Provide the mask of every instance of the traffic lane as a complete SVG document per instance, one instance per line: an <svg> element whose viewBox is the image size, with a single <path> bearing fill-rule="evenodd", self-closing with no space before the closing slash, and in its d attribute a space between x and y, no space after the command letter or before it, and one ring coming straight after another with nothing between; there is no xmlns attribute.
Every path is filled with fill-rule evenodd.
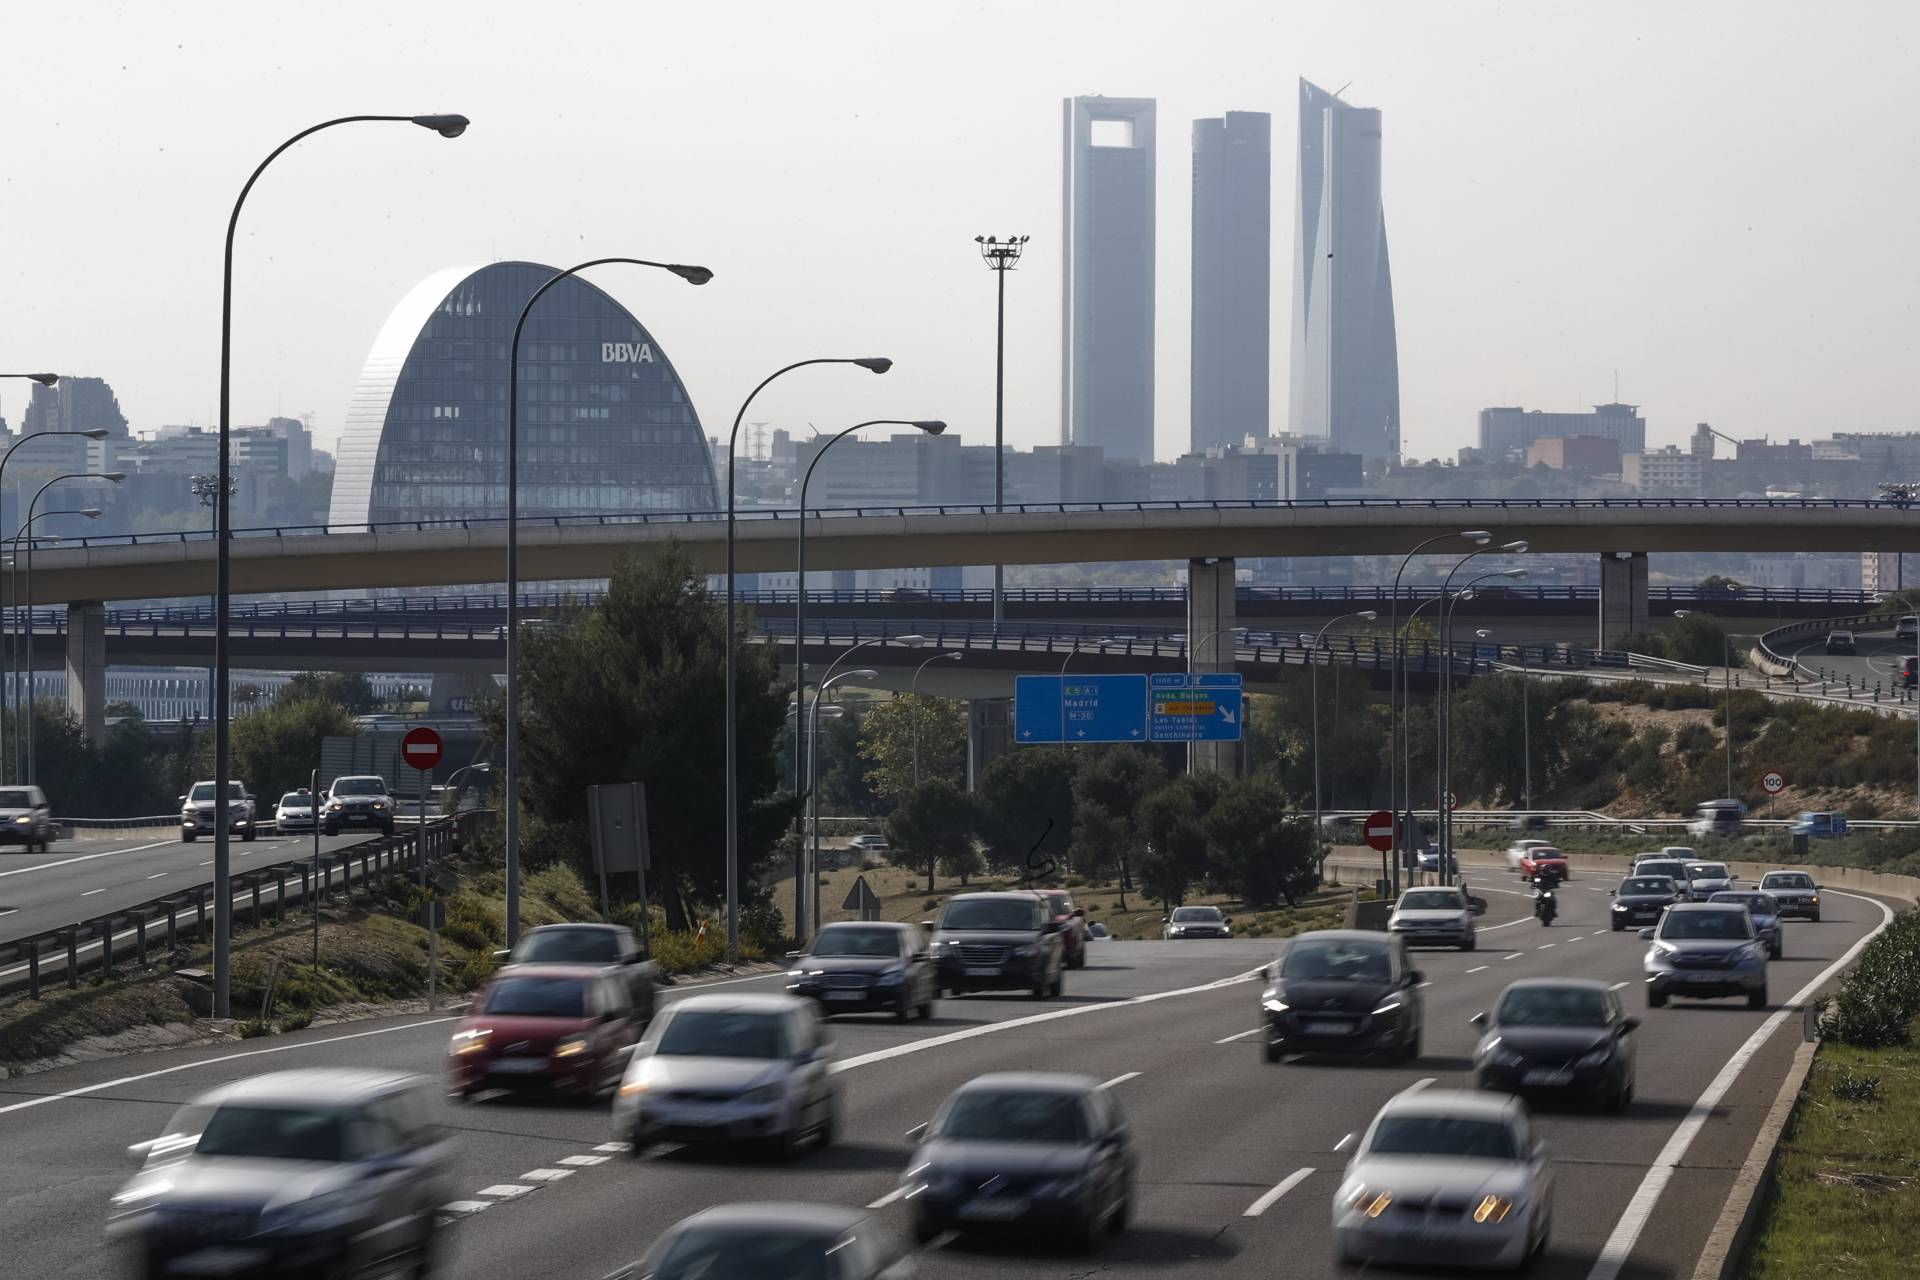
<svg viewBox="0 0 1920 1280"><path fill-rule="evenodd" d="M32 865L15 866L13 857L0 858L0 942L68 925L89 915L122 910L157 897L211 883L212 838L189 843L172 839L117 842L110 848L73 852L74 846L61 846L54 856L35 855ZM314 843L311 833L262 835L250 843L235 837L230 843L231 865L237 872L310 855ZM354 832L320 839L322 853L332 853L375 837L366 832Z"/></svg>
<svg viewBox="0 0 1920 1280"><path fill-rule="evenodd" d="M1915 651L1913 646L1895 643L1892 630L1874 632L1856 632L1856 654L1826 654L1824 635L1792 646L1788 654L1805 668L1815 671L1825 670L1836 680L1850 676L1856 684L1872 684L1877 681L1890 686L1897 682L1901 659Z"/></svg>

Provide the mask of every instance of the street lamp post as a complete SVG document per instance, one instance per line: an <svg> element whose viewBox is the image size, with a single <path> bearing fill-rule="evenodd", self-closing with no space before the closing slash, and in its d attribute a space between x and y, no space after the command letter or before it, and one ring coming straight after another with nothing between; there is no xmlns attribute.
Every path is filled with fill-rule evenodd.
<svg viewBox="0 0 1920 1280"><path fill-rule="evenodd" d="M35 780L35 761L31 730L37 699L34 691L36 639L32 608L31 575L31 548L35 540L29 527L38 520L63 515L75 515L97 520L103 512L99 507L42 512L32 515L21 525L18 533L8 541L13 548L13 555L8 565L8 576L14 580L12 595L20 596L21 563L25 561L23 638L18 643L25 655L26 717L28 723L27 754L21 780L31 783ZM14 643L14 625L9 621L7 639L11 647ZM47 539L58 542L58 534ZM18 733L17 721L13 732Z"/></svg>
<svg viewBox="0 0 1920 1280"><path fill-rule="evenodd" d="M520 310L509 348L509 390L507 406L506 477L507 534L504 657L506 672L504 699L503 783L505 887L505 930L508 950L517 943L519 932L520 865L518 809L518 698L517 663L518 565L517 550L518 510L518 351L525 326L536 303L549 289L589 268L614 263L641 266L669 272L696 286L709 282L714 274L704 266L665 263L629 257L601 257L576 264L551 276L535 290Z"/></svg>
<svg viewBox="0 0 1920 1280"><path fill-rule="evenodd" d="M34 714L33 674L33 636L31 578L34 542L30 537L25 540L25 572L23 586L25 601L25 617L23 637L25 652L26 682L23 717L16 710L15 723L16 735L22 731L21 720L26 720L24 747L17 743L15 761L17 770L24 761L26 780L32 783L37 753L31 728ZM19 528L23 535L38 517L36 513L38 500L55 484L74 479L104 480L117 485L126 478L123 472L66 473L53 477L42 484L29 502L25 520ZM16 544L16 562L21 557Z"/></svg>
<svg viewBox="0 0 1920 1280"><path fill-rule="evenodd" d="M1413 823L1412 799L1411 746L1412 727L1409 722L1401 736L1399 765L1404 787L1402 808L1409 828ZM1406 632L1410 638L1411 629L1419 614L1429 606L1443 600L1443 595L1437 595L1420 603L1410 612ZM1399 876L1401 869L1397 861L1393 870L1394 890L1397 896L1399 888ZM1413 851L1410 843L1406 850L1396 855L1400 861L1405 861L1405 855ZM1410 671L1405 680L1406 688L1403 692L1410 696ZM1405 645L1408 660L1411 655L1411 642L1409 637ZM1436 724L1436 756L1439 750ZM1432 655L1433 646L1429 646L1428 656ZM1438 833L1438 822L1436 822L1436 836Z"/></svg>
<svg viewBox="0 0 1920 1280"><path fill-rule="evenodd" d="M1338 616L1325 623L1314 636L1310 667L1314 804L1314 843L1317 852L1323 831L1323 797L1321 777L1318 708L1318 669L1324 638L1328 630L1339 623L1354 618L1370 621L1377 619L1377 610L1363 610Z"/></svg>
<svg viewBox="0 0 1920 1280"><path fill-rule="evenodd" d="M910 702L913 712L913 783L917 787L920 781L920 747L922 714L917 692L917 685L921 674L930 663L941 660L962 660L965 655L960 651L949 651L926 659L917 666L910 687Z"/></svg>
<svg viewBox="0 0 1920 1280"><path fill-rule="evenodd" d="M1441 856L1442 876L1446 876L1445 867L1454 860L1452 839L1453 821L1453 790L1451 786L1451 711L1453 651L1451 626L1460 601L1471 596L1478 583L1496 578L1521 579L1528 575L1524 568L1516 568L1483 574L1472 579L1448 601L1443 589L1441 613L1441 683L1436 696L1438 767L1436 806L1439 815L1437 824L1441 834ZM1525 542L1509 543L1502 549L1521 551L1528 549Z"/></svg>
<svg viewBox="0 0 1920 1280"><path fill-rule="evenodd" d="M821 921L821 884L819 862L820 837L819 826L819 801L817 781L818 765L817 742L808 756L810 770L808 779L811 828L808 887L812 899L813 917L813 932L817 937ZM872 679L878 674L872 669L853 669L826 678L811 704L810 717L810 732L817 732L817 721L822 702L833 685L850 678Z"/></svg>
<svg viewBox="0 0 1920 1280"><path fill-rule="evenodd" d="M857 423L837 433L820 446L806 466L797 494L798 530L796 541L796 561L794 655L796 696L803 697L805 684L804 624L807 595L806 577L807 493L814 468L832 447L847 436L866 427L882 425L913 427L930 436L938 436L946 430L945 421L876 419ZM798 795L802 778L811 777L803 767L806 750L811 748L802 744L802 726L796 717L793 771L793 790Z"/></svg>
<svg viewBox="0 0 1920 1280"><path fill-rule="evenodd" d="M738 894L738 799L736 697L736 651L738 640L735 629L736 565L736 487L734 481L734 461L738 434L748 408L767 385L792 370L819 364L854 364L880 375L892 368L892 360L884 357L812 358L792 363L772 372L751 391L738 409L728 438L726 485L727 508L725 573L726 599L724 650L724 830L725 884L729 963L739 963Z"/></svg>
<svg viewBox="0 0 1920 1280"><path fill-rule="evenodd" d="M1395 741L1401 737L1404 705L1402 642L1398 625L1398 595L1403 574L1411 559L1433 546L1456 537L1481 545L1491 541L1491 532L1482 530L1469 530L1437 535L1418 544L1404 556L1397 569L1390 598L1390 623L1389 640L1392 647L1390 672L1389 809L1397 808L1399 798L1399 785ZM1399 866L1403 852L1402 845L1403 835L1401 818L1396 814L1394 821L1392 888L1396 896L1399 888ZM1406 785L1410 793L1410 778Z"/></svg>
<svg viewBox="0 0 1920 1280"><path fill-rule="evenodd" d="M413 123L448 138L458 137L470 124L466 117L455 114L403 116L355 115L327 120L296 133L269 153L246 180L232 209L224 244L221 319L218 485L216 508L215 711L215 810L213 966L212 1013L217 1019L230 1017L230 961L231 899L228 806L230 760L230 730L229 651L226 634L230 611L230 509L228 487L231 482L230 407L233 260L238 221L248 195L267 167L290 147L317 132L340 125L363 122Z"/></svg>
<svg viewBox="0 0 1920 1280"><path fill-rule="evenodd" d="M1024 234L1001 239L994 237L974 237L986 264L995 273L997 285L996 365L995 384L994 500L996 516L1004 512L1004 440L1005 294L1007 273L1015 268L1029 237ZM999 634L1004 618L1004 565L995 564L992 618L994 634Z"/></svg>

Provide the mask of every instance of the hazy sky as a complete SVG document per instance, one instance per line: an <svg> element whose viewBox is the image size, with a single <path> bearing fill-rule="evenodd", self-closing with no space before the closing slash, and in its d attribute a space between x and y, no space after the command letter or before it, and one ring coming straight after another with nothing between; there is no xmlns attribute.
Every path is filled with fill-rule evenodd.
<svg viewBox="0 0 1920 1280"><path fill-rule="evenodd" d="M1920 194L1920 5L1893 3L1017 3L370 4L0 3L7 54L0 93L0 366L107 376L137 431L216 415L220 244L230 203L251 167L287 134L335 114L463 111L475 125L454 143L405 126L363 125L322 134L280 159L249 200L238 256L235 421L310 411L330 444L379 323L408 286L439 266L515 256L565 265L605 253L704 262L717 279L698 291L664 275L607 267L594 277L646 322L681 370L713 435L764 372L806 355L889 354L895 372L807 371L762 398L753 418L830 428L863 417L944 416L976 443L991 433L993 284L971 241L978 232L1034 236L1010 290L1008 439L1021 447L1057 439L1061 97L1088 92L1159 99L1158 455L1172 458L1187 442L1190 120L1234 108L1274 113L1274 429L1285 429L1297 76L1384 111L1386 212L1395 278L1405 439L1411 455L1452 454L1488 403L1567 410L1619 394L1644 406L1655 442L1678 442L1702 418L1737 436L1920 429L1913 387ZM0 383L0 412L18 424L24 388Z"/></svg>

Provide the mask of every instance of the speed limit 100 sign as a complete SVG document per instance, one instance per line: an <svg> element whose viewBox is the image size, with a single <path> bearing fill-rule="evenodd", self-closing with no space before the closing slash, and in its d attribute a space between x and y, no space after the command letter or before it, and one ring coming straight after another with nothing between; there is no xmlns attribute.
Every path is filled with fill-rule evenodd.
<svg viewBox="0 0 1920 1280"><path fill-rule="evenodd" d="M1768 770L1762 774L1761 784L1766 793L1770 795L1776 795L1782 792L1786 786L1786 780L1783 774L1777 770Z"/></svg>

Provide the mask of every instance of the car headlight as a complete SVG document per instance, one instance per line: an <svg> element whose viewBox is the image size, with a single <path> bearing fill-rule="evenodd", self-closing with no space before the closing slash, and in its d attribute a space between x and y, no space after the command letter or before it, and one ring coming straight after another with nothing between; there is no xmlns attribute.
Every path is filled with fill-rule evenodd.
<svg viewBox="0 0 1920 1280"><path fill-rule="evenodd" d="M1350 1201L1350 1208L1361 1213L1369 1219L1378 1218L1390 1205L1393 1198L1391 1192L1385 1189L1363 1188L1359 1189Z"/></svg>
<svg viewBox="0 0 1920 1280"><path fill-rule="evenodd" d="M894 968L881 973L877 979L877 984L886 986L897 985L904 981L905 975L905 968Z"/></svg>
<svg viewBox="0 0 1920 1280"><path fill-rule="evenodd" d="M348 1186L271 1209L262 1214L260 1230L265 1234L294 1229L306 1231L327 1225L330 1221L352 1215L360 1206L360 1188Z"/></svg>
<svg viewBox="0 0 1920 1280"><path fill-rule="evenodd" d="M1487 1044L1482 1052L1490 1064L1505 1067L1515 1067L1524 1064L1524 1058L1519 1053L1504 1045L1500 1039L1496 1038Z"/></svg>
<svg viewBox="0 0 1920 1280"><path fill-rule="evenodd" d="M1488 1193L1476 1206L1472 1215L1474 1222L1480 1224L1496 1224L1502 1222L1515 1208L1514 1201Z"/></svg>
<svg viewBox="0 0 1920 1280"><path fill-rule="evenodd" d="M1086 1187L1086 1178L1082 1175L1060 1177L1038 1184L1032 1193L1038 1198L1069 1198L1079 1195Z"/></svg>
<svg viewBox="0 0 1920 1280"><path fill-rule="evenodd" d="M1034 945L1023 945L1012 948L1011 955L1015 957L1030 957L1036 953L1037 949Z"/></svg>
<svg viewBox="0 0 1920 1280"><path fill-rule="evenodd" d="M492 1031L486 1029L473 1029L455 1033L450 1039L449 1052L458 1057L486 1051Z"/></svg>
<svg viewBox="0 0 1920 1280"><path fill-rule="evenodd" d="M1371 1012L1375 1015L1393 1012L1401 1008L1402 1002L1400 998L1395 997L1383 1002Z"/></svg>
<svg viewBox="0 0 1920 1280"><path fill-rule="evenodd" d="M645 1081L630 1079L622 1082L618 1091L620 1097L631 1098L646 1094L649 1090L649 1086Z"/></svg>
<svg viewBox="0 0 1920 1280"><path fill-rule="evenodd" d="M1590 1068L1604 1066L1612 1060L1613 1050L1611 1046L1602 1046L1583 1055L1574 1061L1575 1068Z"/></svg>
<svg viewBox="0 0 1920 1280"><path fill-rule="evenodd" d="M591 1041L583 1036L573 1036L562 1039L555 1044L552 1054L555 1058L566 1058L575 1057L587 1052L591 1047Z"/></svg>
<svg viewBox="0 0 1920 1280"><path fill-rule="evenodd" d="M21 815L14 819L15 823L24 825L32 823L32 819L30 815Z"/></svg>
<svg viewBox="0 0 1920 1280"><path fill-rule="evenodd" d="M1185 926L1181 925L1171 925L1167 928L1169 933L1176 936L1183 935L1185 931Z"/></svg>
<svg viewBox="0 0 1920 1280"><path fill-rule="evenodd" d="M340 802L336 801L329 804L329 811L338 812L342 810L343 806Z"/></svg>
<svg viewBox="0 0 1920 1280"><path fill-rule="evenodd" d="M739 1096L740 1102L751 1105L762 1105L785 1099L787 1090L784 1084L776 1083L758 1087L747 1091Z"/></svg>
<svg viewBox="0 0 1920 1280"><path fill-rule="evenodd" d="M1290 1006L1284 1001L1282 993L1278 987L1273 987L1263 992L1262 1001L1262 1008L1272 1012L1286 1012Z"/></svg>
<svg viewBox="0 0 1920 1280"><path fill-rule="evenodd" d="M376 801L371 806L372 809L377 810L382 810L387 807L384 801Z"/></svg>
<svg viewBox="0 0 1920 1280"><path fill-rule="evenodd" d="M1657 941L1652 948L1652 954L1656 959L1671 960L1679 954L1679 948Z"/></svg>

